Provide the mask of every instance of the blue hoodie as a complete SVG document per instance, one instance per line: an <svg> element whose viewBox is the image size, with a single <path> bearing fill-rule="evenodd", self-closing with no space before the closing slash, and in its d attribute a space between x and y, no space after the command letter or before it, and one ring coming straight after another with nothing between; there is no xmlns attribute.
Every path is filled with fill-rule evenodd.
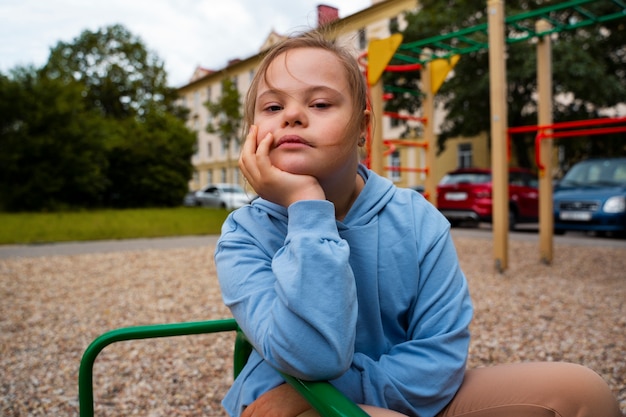
<svg viewBox="0 0 626 417"><path fill-rule="evenodd" d="M286 208L261 199L232 213L224 223L215 254L218 277L224 301L255 349L245 367L225 397L223 404L228 414L235 416L262 394L284 382L275 369L306 380L327 380L356 403L373 405L421 417L433 416L449 402L462 382L467 358L472 307L465 278L459 267L458 259L449 231L449 224L434 206L413 190L396 188L391 182L360 165L359 172L366 183L344 220L336 222L333 204L327 201L299 201Z"/></svg>

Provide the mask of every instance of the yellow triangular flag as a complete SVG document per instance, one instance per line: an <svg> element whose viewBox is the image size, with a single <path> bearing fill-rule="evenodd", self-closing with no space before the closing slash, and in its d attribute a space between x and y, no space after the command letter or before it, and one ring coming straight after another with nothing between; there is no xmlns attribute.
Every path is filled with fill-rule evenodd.
<svg viewBox="0 0 626 417"><path fill-rule="evenodd" d="M431 90L434 95L441 86L445 80L448 74L454 67L459 60L461 55L453 55L448 59L442 58L433 60L428 63L431 74Z"/></svg>
<svg viewBox="0 0 626 417"><path fill-rule="evenodd" d="M401 34L394 34L387 38L383 39L378 39L370 41L368 48L368 70L367 74L368 78L368 84L372 85L376 84L398 48L402 42L403 38Z"/></svg>

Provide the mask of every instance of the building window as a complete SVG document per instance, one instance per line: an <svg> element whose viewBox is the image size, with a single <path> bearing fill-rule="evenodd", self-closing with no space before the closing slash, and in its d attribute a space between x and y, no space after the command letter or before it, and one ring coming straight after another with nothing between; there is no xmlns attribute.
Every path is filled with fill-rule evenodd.
<svg viewBox="0 0 626 417"><path fill-rule="evenodd" d="M195 91L194 94L194 111L195 109L197 112L200 107L200 93L199 91Z"/></svg>
<svg viewBox="0 0 626 417"><path fill-rule="evenodd" d="M234 177L233 183L238 184L240 181L240 173L239 169L235 168L233 171L233 179Z"/></svg>
<svg viewBox="0 0 626 417"><path fill-rule="evenodd" d="M367 48L367 41L366 32L364 28L362 28L358 30L358 45L359 49L363 50Z"/></svg>
<svg viewBox="0 0 626 417"><path fill-rule="evenodd" d="M211 101L211 86L208 86L206 89L206 101Z"/></svg>
<svg viewBox="0 0 626 417"><path fill-rule="evenodd" d="M392 169L390 172L390 177L392 181L399 181L401 178L401 170L400 172L401 165L400 152L396 150L390 156L390 165Z"/></svg>
<svg viewBox="0 0 626 417"><path fill-rule="evenodd" d="M472 158L472 143L463 143L458 145L458 159L457 163L459 168L467 168L472 167L473 163Z"/></svg>
<svg viewBox="0 0 626 417"><path fill-rule="evenodd" d="M213 183L213 172L210 170L208 170L207 173L207 184L209 184Z"/></svg>
<svg viewBox="0 0 626 417"><path fill-rule="evenodd" d="M207 145L207 154L208 158L211 158L213 156L212 143L213 142L208 142Z"/></svg>
<svg viewBox="0 0 626 417"><path fill-rule="evenodd" d="M390 17L389 24L390 32L392 33L396 33L400 32L398 18L396 17L392 17L391 19Z"/></svg>
<svg viewBox="0 0 626 417"><path fill-rule="evenodd" d="M227 172L226 168L222 168L221 171L221 181L222 183L226 183L227 181Z"/></svg>

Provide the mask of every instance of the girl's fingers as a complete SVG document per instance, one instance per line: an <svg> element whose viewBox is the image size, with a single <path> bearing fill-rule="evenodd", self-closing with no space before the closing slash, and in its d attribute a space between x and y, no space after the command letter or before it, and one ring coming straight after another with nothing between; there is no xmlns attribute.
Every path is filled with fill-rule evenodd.
<svg viewBox="0 0 626 417"><path fill-rule="evenodd" d="M255 170L257 145L256 146L257 140L258 126L252 125L249 130L249 132L244 142L241 152L239 160L239 166L242 171L244 175L250 183Z"/></svg>
<svg viewBox="0 0 626 417"><path fill-rule="evenodd" d="M248 154L254 154L256 151L257 140L256 138L258 131L258 127L254 125L251 125L248 133L244 142L242 149L242 156Z"/></svg>
<svg viewBox="0 0 626 417"><path fill-rule="evenodd" d="M268 169L272 166L269 158L269 154L271 146L273 142L273 135L268 132L260 141L256 150L256 158L257 166L261 169Z"/></svg>

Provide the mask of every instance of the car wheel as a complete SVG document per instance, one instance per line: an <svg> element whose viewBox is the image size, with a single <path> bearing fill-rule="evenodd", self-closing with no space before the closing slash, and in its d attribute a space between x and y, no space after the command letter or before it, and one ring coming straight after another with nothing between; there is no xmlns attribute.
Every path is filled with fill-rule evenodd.
<svg viewBox="0 0 626 417"><path fill-rule="evenodd" d="M560 236L565 234L565 230L563 229L554 229L554 235Z"/></svg>
<svg viewBox="0 0 626 417"><path fill-rule="evenodd" d="M508 218L509 224L509 231L514 231L516 230L517 222L517 214L514 208L509 208Z"/></svg>

